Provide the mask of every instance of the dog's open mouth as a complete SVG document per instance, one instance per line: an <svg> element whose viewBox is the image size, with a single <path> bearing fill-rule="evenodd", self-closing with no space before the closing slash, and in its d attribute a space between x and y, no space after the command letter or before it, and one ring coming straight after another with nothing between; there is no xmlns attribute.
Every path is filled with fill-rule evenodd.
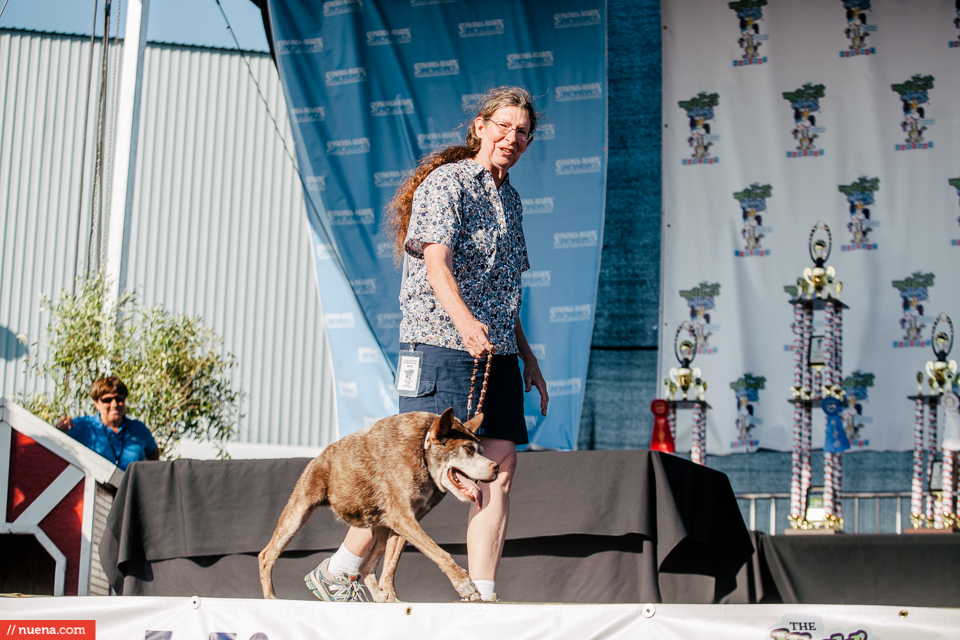
<svg viewBox="0 0 960 640"><path fill-rule="evenodd" d="M451 482L461 495L471 501L476 502L478 509L482 509L483 503L482 493L474 480L473 480L455 468L451 468L448 472L448 476Z"/></svg>

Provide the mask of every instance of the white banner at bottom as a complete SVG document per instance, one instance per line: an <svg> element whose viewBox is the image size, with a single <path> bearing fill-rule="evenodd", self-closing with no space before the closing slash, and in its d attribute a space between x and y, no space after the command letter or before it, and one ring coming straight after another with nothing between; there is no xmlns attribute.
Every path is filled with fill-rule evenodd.
<svg viewBox="0 0 960 640"><path fill-rule="evenodd" d="M447 640L463 638L507 638L511 640L581 640L590 638L664 640L706 637L712 640L887 640L954 640L960 636L960 610L906 607L817 605L526 604L315 603L298 601L192 598L110 597L57 597L53 598L0 599L0 640L84 634L76 621L95 620L96 640L342 640L346 638L375 638L395 640Z"/></svg>

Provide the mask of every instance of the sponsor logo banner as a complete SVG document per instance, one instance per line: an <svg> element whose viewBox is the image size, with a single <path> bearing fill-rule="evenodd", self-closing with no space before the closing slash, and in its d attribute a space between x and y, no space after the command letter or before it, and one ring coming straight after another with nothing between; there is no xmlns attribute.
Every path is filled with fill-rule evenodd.
<svg viewBox="0 0 960 640"><path fill-rule="evenodd" d="M599 10L595 9L594 10L560 13L554 14L554 28L569 28L596 25L601 24L601 16Z"/></svg>
<svg viewBox="0 0 960 640"><path fill-rule="evenodd" d="M354 68L329 71L325 73L325 84L328 86L333 86L363 82L368 78L364 67L356 67Z"/></svg>
<svg viewBox="0 0 960 640"><path fill-rule="evenodd" d="M341 313L324 313L324 322L327 329L351 329L355 327L355 318L353 312L345 312Z"/></svg>
<svg viewBox="0 0 960 640"><path fill-rule="evenodd" d="M348 398L354 398L358 397L358 386L356 382L338 381L338 389L339 395Z"/></svg>
<svg viewBox="0 0 960 640"><path fill-rule="evenodd" d="M370 103L371 116L383 116L409 114L414 113L414 105L412 99L397 99L388 101L375 101Z"/></svg>
<svg viewBox="0 0 960 640"><path fill-rule="evenodd" d="M302 123L323 121L325 118L325 109L321 106L315 107L302 107L290 109L296 122Z"/></svg>
<svg viewBox="0 0 960 640"><path fill-rule="evenodd" d="M550 307L549 314L550 322L577 322L590 320L592 307L588 304L572 305Z"/></svg>
<svg viewBox="0 0 960 640"><path fill-rule="evenodd" d="M399 327L402 317L402 313L379 313L377 316L377 327L382 329Z"/></svg>
<svg viewBox="0 0 960 640"><path fill-rule="evenodd" d="M575 395L581 393L582 389L582 378L572 378L561 380L547 380L548 393L552 397L556 397L570 395Z"/></svg>
<svg viewBox="0 0 960 640"><path fill-rule="evenodd" d="M523 287L547 287L551 285L551 270L544 270L542 271L528 271L523 273L521 277Z"/></svg>
<svg viewBox="0 0 960 640"><path fill-rule="evenodd" d="M380 361L380 355L378 349L370 347L358 347L358 361L361 363L376 363Z"/></svg>
<svg viewBox="0 0 960 640"><path fill-rule="evenodd" d="M412 171L392 171L376 172L374 175L374 181L376 187L383 188L390 188L398 186L404 179L413 173Z"/></svg>
<svg viewBox="0 0 960 640"><path fill-rule="evenodd" d="M558 86L555 91L556 95L556 100L559 102L602 98L602 87L600 83L591 83L589 84L578 84L574 85Z"/></svg>
<svg viewBox="0 0 960 640"><path fill-rule="evenodd" d="M308 191L320 192L325 190L325 177L321 175L317 176L305 176L306 187Z"/></svg>
<svg viewBox="0 0 960 640"><path fill-rule="evenodd" d="M598 232L594 230L570 232L560 232L554 234L554 249L560 249L590 247L597 246L598 242Z"/></svg>
<svg viewBox="0 0 960 640"><path fill-rule="evenodd" d="M372 278L367 278L365 279L355 279L350 281L351 286L357 295L370 294L376 294L376 280Z"/></svg>
<svg viewBox="0 0 960 640"><path fill-rule="evenodd" d="M554 197L543 197L539 198L521 199L523 214L533 214L554 213Z"/></svg>
<svg viewBox="0 0 960 640"><path fill-rule="evenodd" d="M340 210L328 210L327 214L331 225L341 225L370 224L374 223L374 213L372 208L364 208L366 209L348 210L350 209Z"/></svg>
<svg viewBox="0 0 960 640"><path fill-rule="evenodd" d="M417 137L418 145L421 150L428 151L453 145L463 144L464 135L458 132L455 131L451 132L420 134Z"/></svg>
<svg viewBox="0 0 960 640"><path fill-rule="evenodd" d="M553 51L543 51L541 52L517 53L507 55L507 69L516 69L536 67L553 66L554 62Z"/></svg>
<svg viewBox="0 0 960 640"><path fill-rule="evenodd" d="M502 35L504 32L504 24L502 19L493 19L484 21L460 23L458 26L459 30L459 34L461 38L497 35Z"/></svg>
<svg viewBox="0 0 960 640"><path fill-rule="evenodd" d="M324 16L330 16L353 12L358 12L363 11L363 6L361 0L330 0L323 3L323 10Z"/></svg>
<svg viewBox="0 0 960 640"><path fill-rule="evenodd" d="M318 53L324 50L322 36L317 38L301 39L275 40L275 45L278 55L301 53Z"/></svg>
<svg viewBox="0 0 960 640"><path fill-rule="evenodd" d="M326 145L327 153L331 155L349 155L366 153L370 152L370 142L367 137L359 138L328 141Z"/></svg>
<svg viewBox="0 0 960 640"><path fill-rule="evenodd" d="M400 28L402 29L366 31L367 46L376 46L398 44L405 44L411 42L411 32L409 28Z"/></svg>
<svg viewBox="0 0 960 640"><path fill-rule="evenodd" d="M576 158L556 160L556 175L567 175L587 173L597 173L601 171L601 161L599 155L594 157Z"/></svg>
<svg viewBox="0 0 960 640"><path fill-rule="evenodd" d="M536 139L541 140L551 140L555 138L555 125L552 123L539 124L535 132Z"/></svg>
<svg viewBox="0 0 960 640"><path fill-rule="evenodd" d="M453 75L458 75L460 71L459 68L459 61L455 59L436 61L414 63L414 74L416 78L423 78Z"/></svg>

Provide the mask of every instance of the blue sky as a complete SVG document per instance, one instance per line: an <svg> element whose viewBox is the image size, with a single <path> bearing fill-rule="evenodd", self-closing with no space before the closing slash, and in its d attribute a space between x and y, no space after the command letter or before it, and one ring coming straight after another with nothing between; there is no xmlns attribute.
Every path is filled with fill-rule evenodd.
<svg viewBox="0 0 960 640"><path fill-rule="evenodd" d="M148 40L231 48L235 46L215 0L150 0L148 23ZM78 34L89 34L93 21L94 0L8 0L0 20L0 27ZM267 51L268 46L258 8L249 0L219 0L243 49ZM97 34L101 34L104 0L98 0ZM114 13L119 5L122 21L126 16L126 1L113 0Z"/></svg>

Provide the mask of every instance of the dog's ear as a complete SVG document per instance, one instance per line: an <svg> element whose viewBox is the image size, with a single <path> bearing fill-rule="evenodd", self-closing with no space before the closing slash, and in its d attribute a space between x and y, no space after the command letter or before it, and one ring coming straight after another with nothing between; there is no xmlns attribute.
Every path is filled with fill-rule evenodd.
<svg viewBox="0 0 960 640"><path fill-rule="evenodd" d="M424 444L424 448L428 449L432 442L442 442L446 440L451 429L454 418L453 407L447 409L444 413L436 418L430 427L427 433Z"/></svg>
<svg viewBox="0 0 960 640"><path fill-rule="evenodd" d="M463 423L463 426L468 429L471 433L475 433L477 429L479 429L483 422L483 413L477 413L474 417L465 423Z"/></svg>

